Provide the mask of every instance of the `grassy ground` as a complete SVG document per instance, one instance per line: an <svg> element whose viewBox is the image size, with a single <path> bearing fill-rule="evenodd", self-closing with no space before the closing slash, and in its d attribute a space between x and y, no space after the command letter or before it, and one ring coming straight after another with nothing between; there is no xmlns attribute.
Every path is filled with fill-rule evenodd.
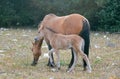
<svg viewBox="0 0 120 79"><path fill-rule="evenodd" d="M73 73L67 73L66 70L70 61L71 57L71 55L70 50L65 51L61 51L61 70L57 72L53 72L52 69L47 66L46 66L48 59L47 54L46 54L48 50L45 45L47 45L44 43L42 47L42 52L44 52L40 58L37 66L33 67L30 65L32 61L33 57L32 58L32 53L30 49L32 46L31 42L36 35L37 34L37 30L35 29L1 29L0 32L0 79L120 79L120 34L99 33L91 33L91 40L90 57L90 61L92 65L92 68L93 70L91 74L89 74L84 71L81 70L83 70L81 58L79 56L79 60L75 68L75 72Z"/></svg>

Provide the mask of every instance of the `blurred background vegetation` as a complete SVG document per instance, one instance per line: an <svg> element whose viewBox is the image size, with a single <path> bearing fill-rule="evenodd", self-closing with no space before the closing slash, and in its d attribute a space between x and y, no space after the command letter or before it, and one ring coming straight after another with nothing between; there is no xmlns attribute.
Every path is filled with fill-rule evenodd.
<svg viewBox="0 0 120 79"><path fill-rule="evenodd" d="M61 16L73 13L78 13L86 17L90 22L91 26L91 30L96 31L103 31L116 32L120 32L120 0L0 0L0 27L10 28L11 27L16 28L20 27L24 27L28 26L30 27L34 27L36 28L38 23L41 21L46 14L53 13L59 16Z"/></svg>

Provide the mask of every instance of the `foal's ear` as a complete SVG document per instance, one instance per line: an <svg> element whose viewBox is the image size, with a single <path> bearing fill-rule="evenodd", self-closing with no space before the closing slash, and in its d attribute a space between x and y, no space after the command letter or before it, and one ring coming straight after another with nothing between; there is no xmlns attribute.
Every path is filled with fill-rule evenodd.
<svg viewBox="0 0 120 79"><path fill-rule="evenodd" d="M38 30L38 32L39 34L42 29L43 31L44 26L41 24Z"/></svg>

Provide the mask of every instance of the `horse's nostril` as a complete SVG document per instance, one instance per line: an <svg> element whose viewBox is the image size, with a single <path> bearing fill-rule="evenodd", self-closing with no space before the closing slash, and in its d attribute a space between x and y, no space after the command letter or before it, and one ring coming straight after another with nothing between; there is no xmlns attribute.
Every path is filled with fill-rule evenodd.
<svg viewBox="0 0 120 79"><path fill-rule="evenodd" d="M33 51L33 49L30 50Z"/></svg>

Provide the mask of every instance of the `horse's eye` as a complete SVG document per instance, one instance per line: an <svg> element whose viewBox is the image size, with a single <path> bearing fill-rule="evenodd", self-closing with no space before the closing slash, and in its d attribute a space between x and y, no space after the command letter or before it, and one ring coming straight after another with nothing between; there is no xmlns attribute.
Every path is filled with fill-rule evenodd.
<svg viewBox="0 0 120 79"><path fill-rule="evenodd" d="M31 48L31 51L33 51L33 48Z"/></svg>

